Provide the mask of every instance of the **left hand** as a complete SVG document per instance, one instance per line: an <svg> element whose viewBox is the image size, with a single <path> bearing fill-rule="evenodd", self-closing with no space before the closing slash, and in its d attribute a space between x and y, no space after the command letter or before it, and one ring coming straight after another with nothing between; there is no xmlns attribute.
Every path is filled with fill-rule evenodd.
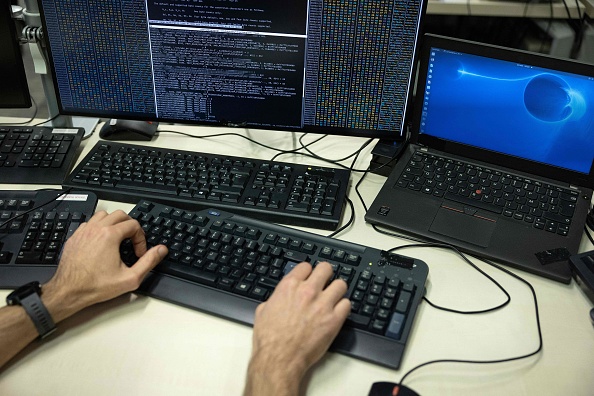
<svg viewBox="0 0 594 396"><path fill-rule="evenodd" d="M167 254L167 248L162 245L156 246L147 251L146 242L143 231L138 222L119 210L109 214L104 211L97 212L87 223L82 223L65 244L61 259L54 277L42 288L50 294L59 291L65 302L72 305L73 310L79 310L87 306L114 298L124 293L137 289L144 278ZM127 267L120 257L120 244L126 239L131 239L135 253L140 259L131 267Z"/></svg>

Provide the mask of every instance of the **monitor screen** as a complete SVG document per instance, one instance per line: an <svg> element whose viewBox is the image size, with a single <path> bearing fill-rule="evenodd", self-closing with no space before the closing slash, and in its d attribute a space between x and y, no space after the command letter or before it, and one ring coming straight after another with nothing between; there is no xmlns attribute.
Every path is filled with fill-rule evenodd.
<svg viewBox="0 0 594 396"><path fill-rule="evenodd" d="M582 75L536 65L498 59L439 48L431 48L420 128L420 133L459 143L482 148L504 154L586 174L590 173L594 160L594 122L590 110L594 105L594 75Z"/></svg>
<svg viewBox="0 0 594 396"><path fill-rule="evenodd" d="M317 0L117 0L41 0L42 11L60 109L63 114L275 129L397 139L402 136L421 19L425 11L425 0L330 1Z"/></svg>
<svg viewBox="0 0 594 396"><path fill-rule="evenodd" d="M26 108L31 107L31 102L20 46L17 38L15 25L12 20L12 14L10 2L3 2L0 6L0 108Z"/></svg>

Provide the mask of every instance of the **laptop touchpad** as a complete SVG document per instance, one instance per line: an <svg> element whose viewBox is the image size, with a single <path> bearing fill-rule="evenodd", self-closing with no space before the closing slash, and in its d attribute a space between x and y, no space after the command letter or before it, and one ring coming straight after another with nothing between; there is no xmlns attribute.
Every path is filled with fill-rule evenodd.
<svg viewBox="0 0 594 396"><path fill-rule="evenodd" d="M436 233L480 246L484 248L488 246L492 235L497 225L496 220L483 216L474 209L474 213L469 213L457 208L444 207L442 206L438 211L429 230Z"/></svg>

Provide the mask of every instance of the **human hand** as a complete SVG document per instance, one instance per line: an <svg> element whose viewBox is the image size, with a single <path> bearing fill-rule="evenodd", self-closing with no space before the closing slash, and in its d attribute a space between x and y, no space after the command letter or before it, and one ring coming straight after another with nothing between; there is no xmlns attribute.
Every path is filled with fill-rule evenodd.
<svg viewBox="0 0 594 396"><path fill-rule="evenodd" d="M87 306L114 298L126 292L137 289L144 278L167 254L167 248L161 244L147 251L144 233L138 222L120 210L109 214L104 211L97 212L87 223L83 223L68 240L64 247L59 265L53 278L42 289L45 297L49 299L60 299L60 304L51 304L58 307L52 314L56 322ZM120 257L120 243L126 239L131 239L135 253L140 259L131 267L127 267Z"/></svg>
<svg viewBox="0 0 594 396"><path fill-rule="evenodd" d="M337 279L324 288L332 275L332 267L327 263L321 263L313 270L309 263L301 263L282 279L269 299L257 307L255 316L252 357L248 371L248 379L245 395L275 395L294 394L298 391L300 383L307 370L325 354L350 312L351 304L344 296L347 290L346 282Z"/></svg>

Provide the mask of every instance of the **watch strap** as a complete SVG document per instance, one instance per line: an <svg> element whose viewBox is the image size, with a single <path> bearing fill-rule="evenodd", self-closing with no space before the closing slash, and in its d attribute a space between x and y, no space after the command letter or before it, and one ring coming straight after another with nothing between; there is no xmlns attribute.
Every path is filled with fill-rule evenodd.
<svg viewBox="0 0 594 396"><path fill-rule="evenodd" d="M41 300L40 296L36 293L32 293L21 299L20 303L32 320L41 338L44 338L51 334L56 328L55 324L49 312Z"/></svg>

